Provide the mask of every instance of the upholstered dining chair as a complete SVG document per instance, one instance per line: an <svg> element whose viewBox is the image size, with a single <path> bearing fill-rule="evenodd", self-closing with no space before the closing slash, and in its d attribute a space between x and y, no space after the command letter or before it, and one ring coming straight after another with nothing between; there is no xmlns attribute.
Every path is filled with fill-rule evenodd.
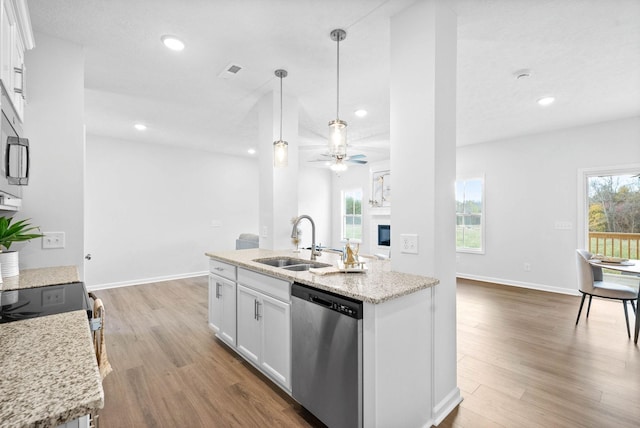
<svg viewBox="0 0 640 428"><path fill-rule="evenodd" d="M636 312L635 301L638 296L638 292L634 289L630 287L614 283L603 281L603 277L602 268L592 265L587 261L591 258L592 254L585 250L577 249L577 261L579 290L582 294L582 297L578 314L576 321L576 325L578 324L583 306L587 295L589 296L588 308L586 317L588 318L590 310L592 298L597 297L610 299L621 300L623 305L625 315L627 331L629 338L631 337L628 317L627 302L631 302L634 313L638 316Z"/></svg>

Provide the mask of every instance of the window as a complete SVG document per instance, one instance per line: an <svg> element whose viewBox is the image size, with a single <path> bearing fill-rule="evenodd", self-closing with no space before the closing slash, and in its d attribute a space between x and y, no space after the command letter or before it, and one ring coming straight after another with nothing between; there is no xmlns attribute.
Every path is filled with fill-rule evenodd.
<svg viewBox="0 0 640 428"><path fill-rule="evenodd" d="M346 190L342 192L342 239L349 239L352 241L361 242L362 238L362 200L363 194L362 189L356 189L354 190Z"/></svg>
<svg viewBox="0 0 640 428"><path fill-rule="evenodd" d="M588 229L589 247L590 252L609 256L636 259L640 258L640 174L627 173L610 174L602 173L587 177L588 215Z"/></svg>
<svg viewBox="0 0 640 428"><path fill-rule="evenodd" d="M456 250L460 252L467 252L484 253L484 215L483 178L477 178L473 179L456 181L455 187L456 207Z"/></svg>

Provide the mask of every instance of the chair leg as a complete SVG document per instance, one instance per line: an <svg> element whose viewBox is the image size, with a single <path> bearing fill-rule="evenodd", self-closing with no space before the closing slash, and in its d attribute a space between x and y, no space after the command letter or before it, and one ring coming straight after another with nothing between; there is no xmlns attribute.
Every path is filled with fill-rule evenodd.
<svg viewBox="0 0 640 428"><path fill-rule="evenodd" d="M622 300L622 302L624 310L626 322L626 324L629 340L631 337L630 330L628 313L627 306L627 302L626 300Z"/></svg>
<svg viewBox="0 0 640 428"><path fill-rule="evenodd" d="M579 310L576 321L576 325L578 324L580 317L581 313L584 303L586 295L586 294L583 293L580 305Z"/></svg>
<svg viewBox="0 0 640 428"><path fill-rule="evenodd" d="M635 302L634 300L630 300L630 302L632 306L633 311L636 315L634 316L637 316L637 311L636 307Z"/></svg>
<svg viewBox="0 0 640 428"><path fill-rule="evenodd" d="M587 312L586 317L588 318L590 313L590 309L593 295L589 295L589 299Z"/></svg>

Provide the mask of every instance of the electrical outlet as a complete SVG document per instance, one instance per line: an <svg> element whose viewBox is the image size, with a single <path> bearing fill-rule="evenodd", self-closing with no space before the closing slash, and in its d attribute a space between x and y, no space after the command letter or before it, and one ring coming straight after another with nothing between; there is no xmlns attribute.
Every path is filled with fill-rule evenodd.
<svg viewBox="0 0 640 428"><path fill-rule="evenodd" d="M401 253L418 254L418 234L400 234L401 248Z"/></svg>
<svg viewBox="0 0 640 428"><path fill-rule="evenodd" d="M529 262L525 262L523 266L524 271L528 271L527 272L531 271L531 264Z"/></svg>
<svg viewBox="0 0 640 428"><path fill-rule="evenodd" d="M42 249L58 249L65 248L65 232L43 232L42 243Z"/></svg>
<svg viewBox="0 0 640 428"><path fill-rule="evenodd" d="M46 287L42 292L42 307L57 305L65 303L65 295L63 287Z"/></svg>

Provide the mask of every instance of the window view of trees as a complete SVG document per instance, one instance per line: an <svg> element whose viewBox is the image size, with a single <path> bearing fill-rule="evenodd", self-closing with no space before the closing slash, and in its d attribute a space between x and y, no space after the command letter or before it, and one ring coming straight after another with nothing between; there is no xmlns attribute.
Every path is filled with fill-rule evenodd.
<svg viewBox="0 0 640 428"><path fill-rule="evenodd" d="M640 233L640 177L628 175L589 177L589 232Z"/></svg>
<svg viewBox="0 0 640 428"><path fill-rule="evenodd" d="M606 176L588 177L588 187L589 209L588 213L589 229L589 248L591 252L611 256L626 258L640 258L640 175L610 175Z"/></svg>
<svg viewBox="0 0 640 428"><path fill-rule="evenodd" d="M456 181L456 250L461 251L483 252L483 213L484 209L483 196L483 179L471 179L473 180Z"/></svg>
<svg viewBox="0 0 640 428"><path fill-rule="evenodd" d="M362 239L362 200L363 194L362 189L355 189L357 190L343 191L343 211L342 233L343 239L347 239L361 241Z"/></svg>

